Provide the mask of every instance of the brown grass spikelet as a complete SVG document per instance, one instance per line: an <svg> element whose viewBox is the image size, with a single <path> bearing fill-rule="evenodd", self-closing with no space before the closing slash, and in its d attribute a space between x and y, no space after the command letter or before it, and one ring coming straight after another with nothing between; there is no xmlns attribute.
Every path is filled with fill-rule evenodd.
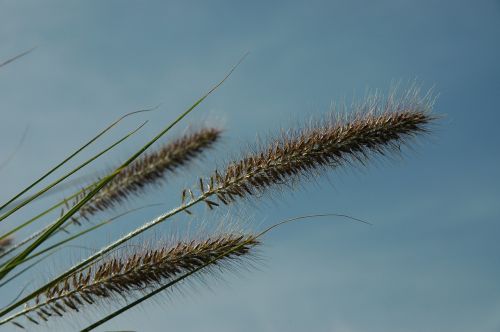
<svg viewBox="0 0 500 332"><path fill-rule="evenodd" d="M0 253L4 252L6 250L12 245L13 241L11 237L7 237L5 238L0 240Z"/></svg>
<svg viewBox="0 0 500 332"><path fill-rule="evenodd" d="M202 240L181 241L169 246L163 246L157 249L133 253L125 258L115 258L90 266L84 270L67 278L45 291L43 295L37 297L32 305L6 319L0 323L13 322L15 318L22 317L33 323L38 324L40 319L46 321L53 316L62 316L66 313L73 311L77 312L86 305L93 305L99 300L112 298L119 295L124 298L136 291L146 291L154 288L187 272L192 271L216 260L218 265L231 262L241 261L241 257L252 253L253 248L260 244L256 236L233 233L227 233L219 235L211 236Z"/></svg>
<svg viewBox="0 0 500 332"><path fill-rule="evenodd" d="M410 139L418 135L428 132L428 126L436 119L430 112L432 102L428 97L420 99L415 91L410 91L403 99L397 100L393 97L384 102L377 98L368 99L365 104L356 106L352 115L333 115L307 128L285 133L279 138L273 140L265 147L261 148L238 161L231 162L221 170L217 170L206 180L200 180L200 196L210 208L219 204L207 198L214 195L224 205L241 198L263 193L268 187L275 186L292 185L297 179L311 175L323 170L353 163L365 164L372 156L383 155L399 151L401 146L409 143Z"/></svg>
<svg viewBox="0 0 500 332"><path fill-rule="evenodd" d="M222 130L217 128L203 128L187 134L164 145L158 149L150 153L146 154L121 172L106 186L91 199L88 204L84 205L79 212L79 216L72 219L74 223L79 224L79 218L87 218L95 213L109 209L122 202L127 199L130 195L140 193L148 186L156 184L163 180L166 173L175 171L179 167L184 166L189 162L200 155L207 149L211 148L221 136ZM71 203L75 204L88 193L84 192Z"/></svg>

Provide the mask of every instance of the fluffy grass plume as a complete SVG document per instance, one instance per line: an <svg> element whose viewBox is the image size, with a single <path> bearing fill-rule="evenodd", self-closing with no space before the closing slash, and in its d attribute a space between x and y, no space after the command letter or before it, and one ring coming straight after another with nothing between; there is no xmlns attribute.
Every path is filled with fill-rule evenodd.
<svg viewBox="0 0 500 332"><path fill-rule="evenodd" d="M301 178L307 177L325 170L349 164L357 163L363 165L372 157L398 152L403 145L409 144L414 137L427 132L429 125L436 119L430 112L433 101L428 97L420 98L417 90L413 89L400 98L393 96L384 101L379 97L370 98L363 104L354 106L352 115L332 115L308 127L283 133L281 137L271 139L267 145L256 149L257 151L246 155L242 159L228 163L225 168L216 171L207 179L199 178L199 193L209 208L220 205L207 197L215 196L222 204L229 204L237 199L260 194L270 187L289 186ZM191 190L187 190L182 193L182 203L189 197L195 200Z"/></svg>
<svg viewBox="0 0 500 332"><path fill-rule="evenodd" d="M185 166L194 159L200 156L203 152L212 147L221 137L222 130L217 128L202 128L187 134L164 145L151 153L147 153L142 157L127 167L121 172L107 185L100 191L85 205L79 211L79 217L86 219L100 211L104 211L111 208L121 203L132 195L138 195L142 193L146 187L160 183L168 172L173 172L180 167ZM74 222L78 223L77 218L72 218ZM83 192L80 196L85 196L87 192ZM78 196L75 201L80 200Z"/></svg>
<svg viewBox="0 0 500 332"><path fill-rule="evenodd" d="M78 273L74 274L50 288L43 294L36 298L33 305L26 306L24 310L0 322L4 324L10 321L18 327L25 327L13 319L24 317L30 322L38 325L40 321L47 321L52 317L61 317L68 312L79 312L84 306L97 305L99 300L106 299L112 299L117 296L127 299L132 298L136 291L144 292L155 288L187 272L193 271L210 263L214 260L218 260L218 266L226 266L250 254L260 243L256 236L251 234L240 234L226 233L206 238L202 240L180 241L173 245L163 246L157 249L137 252L125 258L115 258L93 265Z"/></svg>

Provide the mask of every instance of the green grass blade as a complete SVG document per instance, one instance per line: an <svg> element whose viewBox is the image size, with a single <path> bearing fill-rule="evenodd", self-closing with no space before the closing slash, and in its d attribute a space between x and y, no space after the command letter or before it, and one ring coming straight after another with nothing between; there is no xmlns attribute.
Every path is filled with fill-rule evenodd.
<svg viewBox="0 0 500 332"><path fill-rule="evenodd" d="M146 122L140 125L140 126L121 138L117 141L98 153L63 176L49 185L44 189L32 196L32 200L38 197L53 187L67 178L81 169L101 156L111 150L141 129L146 123ZM35 220L31 219L26 222L16 227L10 231L0 236L0 240L10 235L34 221ZM29 201L24 203L25 204L29 204Z"/></svg>
<svg viewBox="0 0 500 332"><path fill-rule="evenodd" d="M94 186L97 182L92 184L65 198L61 201L55 204L46 210L40 213L17 227L21 228L26 226L38 219L53 211L59 207L63 205L68 201ZM41 232L38 232L34 234L15 244L0 255L0 258L11 252L21 246L35 237L41 234ZM2 239L9 235L7 232L7 235L1 235L0 239Z"/></svg>
<svg viewBox="0 0 500 332"><path fill-rule="evenodd" d="M64 183L60 184L55 188L53 188L47 192L41 197L34 198L34 200L49 196L50 195L56 194L69 188L81 187L83 183L93 180L97 177L97 173L93 174L88 174L80 176L74 179L69 180ZM17 200L12 202L11 205L17 205L22 203L28 199L33 198L30 196L26 198L21 198Z"/></svg>
<svg viewBox="0 0 500 332"><path fill-rule="evenodd" d="M17 265L32 251L42 243L66 221L75 213L96 193L108 182L103 180L98 183L97 188L93 189L82 201L78 203L59 219L36 239L32 244L17 256L0 268L0 280L11 270ZM133 131L122 138L95 156L95 158L103 154L107 152L119 144L138 131L146 122L145 122ZM75 170L75 171L87 163L92 161L94 158L91 158Z"/></svg>
<svg viewBox="0 0 500 332"><path fill-rule="evenodd" d="M129 116L140 113L155 110L154 109L149 109L136 111L128 113L122 116L116 120L74 152L35 181L20 192L14 196L5 203L0 206L0 211L13 202L22 196L27 192L46 178L55 171L74 157L87 147L89 146L111 129L124 119ZM32 197L26 201L21 202L21 203L0 217L0 222L6 218L13 213L18 210L22 207L26 205L35 198Z"/></svg>

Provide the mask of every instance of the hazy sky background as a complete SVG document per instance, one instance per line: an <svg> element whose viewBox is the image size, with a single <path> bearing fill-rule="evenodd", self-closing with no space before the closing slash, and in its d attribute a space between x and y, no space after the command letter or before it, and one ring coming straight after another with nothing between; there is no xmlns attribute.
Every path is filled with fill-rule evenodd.
<svg viewBox="0 0 500 332"><path fill-rule="evenodd" d="M207 158L143 199L132 199L129 206L161 201L166 206L137 213L78 243L95 249L179 202L180 187L193 184L198 174L206 174L256 139L330 112L332 102L358 100L369 90L388 91L392 83L418 81L424 91L432 87L438 96L434 111L443 117L431 136L419 141L413 150L405 150L404 158L378 161L366 169L348 169L330 173L331 185L321 180L292 193L239 206L233 213L255 231L289 216L328 212L341 213L372 221L373 227L333 219L287 225L266 236L258 268L240 271L221 280L208 280L209 290L204 285L160 297L106 324L101 330L176 331L500 331L500 203L499 104L500 80L500 1L480 1L269 1L0 1L0 59L6 59L37 45L37 50L0 70L1 161L14 150L27 126L27 137L13 160L0 170L2 202L7 199L120 115L162 103L156 112L130 118L82 157L89 155L147 119L151 120L141 133L86 171L92 173L117 164L193 102L225 73L247 50L251 53L229 80L175 131L180 134L189 124L221 124L226 129L224 143ZM84 248L68 248L56 261L42 264L8 291L2 290L1 304L8 302L27 281L31 287L89 253ZM171 229L165 224L134 243L167 237ZM199 209L195 222L216 223L226 213L210 214ZM72 330L87 321L77 319L70 324L49 324L50 330ZM8 223L18 222L34 214L35 209L17 214ZM35 206L58 199L65 195L60 192ZM88 316L100 317L104 310L97 310Z"/></svg>

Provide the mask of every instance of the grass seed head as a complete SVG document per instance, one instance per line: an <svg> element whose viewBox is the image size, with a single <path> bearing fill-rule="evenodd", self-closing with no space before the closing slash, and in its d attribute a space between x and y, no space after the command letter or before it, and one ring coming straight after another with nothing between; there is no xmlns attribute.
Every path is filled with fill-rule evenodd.
<svg viewBox="0 0 500 332"><path fill-rule="evenodd" d="M428 97L420 98L416 90L410 90L400 99L393 96L384 101L377 97L367 99L364 104L355 106L353 115L335 115L328 117L322 121L305 128L284 133L281 137L271 140L267 146L261 148L256 152L247 155L238 161L233 161L221 170L217 170L205 181L200 180L200 194L211 209L219 204L207 198L214 196L223 204L228 204L238 199L261 194L272 187L292 186L297 180L317 174L322 171L353 163L364 165L373 157L401 151L401 146L409 144L412 138L428 132L428 127L436 118L429 113L433 102Z"/></svg>
<svg viewBox="0 0 500 332"><path fill-rule="evenodd" d="M34 303L12 318L23 316L29 321L38 324L36 317L45 321L54 316L63 316L69 312L78 312L85 306L95 304L98 300L109 299L118 296L127 299L137 292L151 290L188 272L193 271L208 264L216 264L220 267L231 262L237 262L253 252L253 248L260 244L256 236L251 234L227 233L208 237L202 240L179 241L173 245L165 246L155 249L135 252L124 258L114 258L90 266L84 270L65 279L47 290L35 299Z"/></svg>
<svg viewBox="0 0 500 332"><path fill-rule="evenodd" d="M165 179L165 175L169 172L173 172L177 169L188 164L189 162L198 157L205 151L213 146L221 137L222 130L217 128L202 128L202 129L189 133L171 142L164 145L155 151L146 154L123 170L117 175L85 205L79 211L79 216L72 219L73 223L80 225L79 218L87 219L98 212L107 210L125 201L128 197L142 193L146 187L159 183ZM74 205L81 199L86 196L87 192L85 191L71 203Z"/></svg>

